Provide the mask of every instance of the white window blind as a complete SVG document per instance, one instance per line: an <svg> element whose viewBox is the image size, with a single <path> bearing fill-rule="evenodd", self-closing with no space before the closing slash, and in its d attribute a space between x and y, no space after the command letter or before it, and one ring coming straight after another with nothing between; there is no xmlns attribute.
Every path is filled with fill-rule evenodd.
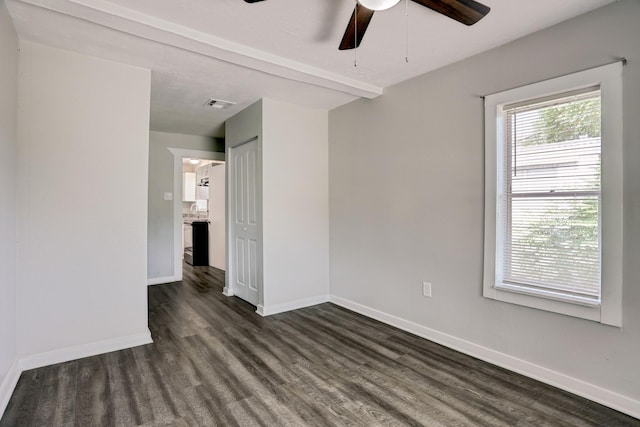
<svg viewBox="0 0 640 427"><path fill-rule="evenodd" d="M600 87L593 87L557 95L503 106L504 142L504 199L501 207L504 218L502 280L498 287L586 304L599 305L601 298L601 137L601 116Z"/></svg>

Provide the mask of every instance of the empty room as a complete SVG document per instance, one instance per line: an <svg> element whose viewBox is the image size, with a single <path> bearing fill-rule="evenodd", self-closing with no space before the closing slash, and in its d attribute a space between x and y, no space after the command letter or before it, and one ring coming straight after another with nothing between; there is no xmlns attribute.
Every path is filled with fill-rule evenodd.
<svg viewBox="0 0 640 427"><path fill-rule="evenodd" d="M0 0L0 426L640 426L640 0L215 0Z"/></svg>

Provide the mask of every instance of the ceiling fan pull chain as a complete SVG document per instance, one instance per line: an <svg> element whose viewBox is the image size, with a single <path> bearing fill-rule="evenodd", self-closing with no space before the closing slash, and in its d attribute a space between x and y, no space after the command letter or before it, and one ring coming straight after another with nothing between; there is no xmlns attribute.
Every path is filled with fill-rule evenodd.
<svg viewBox="0 0 640 427"><path fill-rule="evenodd" d="M357 24L358 22L357 18L358 8L358 0L355 0L354 19L355 30L354 33L354 67L357 67L357 52L358 28Z"/></svg>
<svg viewBox="0 0 640 427"><path fill-rule="evenodd" d="M408 63L409 61L409 17L408 8L409 0L405 0L405 7L406 27L406 49L405 62Z"/></svg>

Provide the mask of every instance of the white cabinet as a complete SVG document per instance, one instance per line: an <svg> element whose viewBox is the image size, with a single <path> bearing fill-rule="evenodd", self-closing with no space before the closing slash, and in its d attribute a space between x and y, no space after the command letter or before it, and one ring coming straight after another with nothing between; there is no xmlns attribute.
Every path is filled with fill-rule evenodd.
<svg viewBox="0 0 640 427"><path fill-rule="evenodd" d="M209 198L209 187L207 186L197 185L196 188L196 199L199 200L208 200Z"/></svg>
<svg viewBox="0 0 640 427"><path fill-rule="evenodd" d="M185 172L183 175L183 201L188 202L196 202L196 173L190 172Z"/></svg>
<svg viewBox="0 0 640 427"><path fill-rule="evenodd" d="M203 178L207 178L209 177L209 173L210 165L205 165L196 169L196 182L199 186Z"/></svg>
<svg viewBox="0 0 640 427"><path fill-rule="evenodd" d="M185 249L189 247L192 247L193 244L192 239L192 226L189 224L183 224L183 248Z"/></svg>
<svg viewBox="0 0 640 427"><path fill-rule="evenodd" d="M206 165L196 169L196 175L195 179L196 187L196 192L195 196L197 200L209 200L209 189L208 184L211 165Z"/></svg>

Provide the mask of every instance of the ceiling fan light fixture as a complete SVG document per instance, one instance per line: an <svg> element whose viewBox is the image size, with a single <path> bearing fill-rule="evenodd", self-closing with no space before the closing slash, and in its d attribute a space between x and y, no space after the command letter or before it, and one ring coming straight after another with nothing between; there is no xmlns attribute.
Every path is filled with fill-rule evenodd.
<svg viewBox="0 0 640 427"><path fill-rule="evenodd" d="M359 3L366 8L371 10L378 11L385 10L390 8L397 4L400 0L358 0Z"/></svg>

